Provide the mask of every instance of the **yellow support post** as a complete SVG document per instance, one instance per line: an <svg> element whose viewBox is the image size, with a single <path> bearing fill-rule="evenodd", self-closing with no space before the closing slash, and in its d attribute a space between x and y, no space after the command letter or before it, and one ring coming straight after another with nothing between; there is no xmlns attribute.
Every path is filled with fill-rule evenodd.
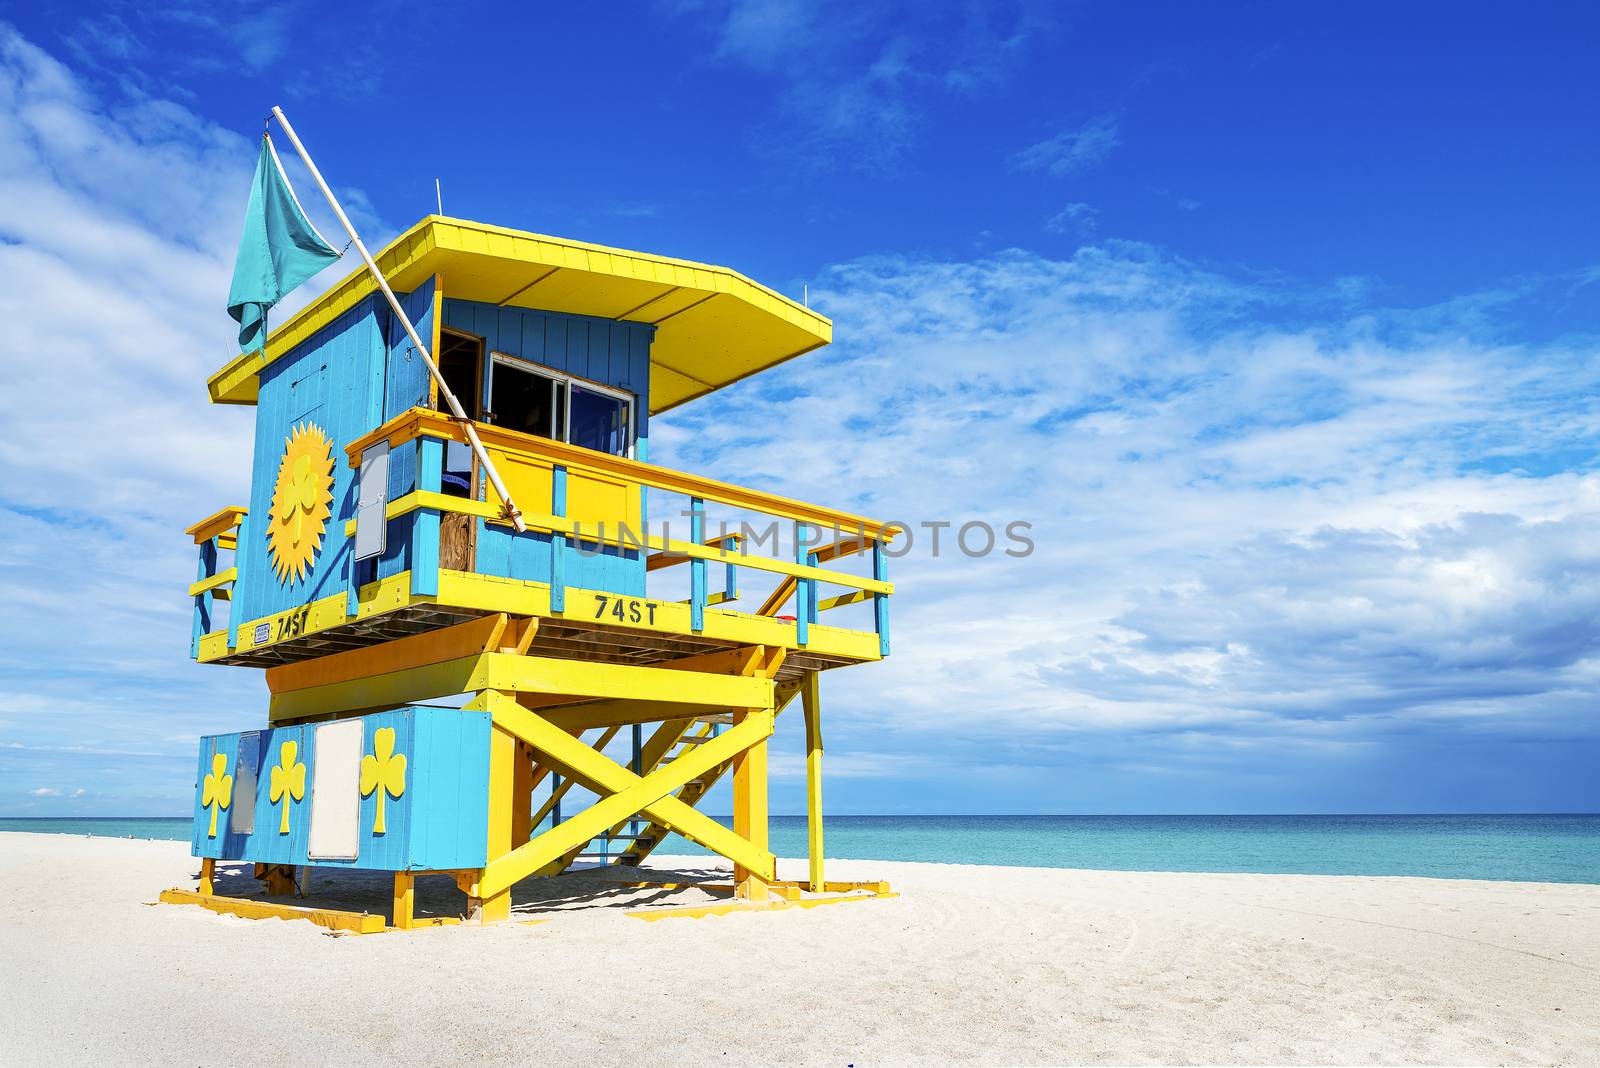
<svg viewBox="0 0 1600 1068"><path fill-rule="evenodd" d="M768 853L768 798L767 745L764 739L741 752L733 760L734 782L734 833L762 853ZM752 901L767 901L769 877L735 863L734 875L737 898ZM738 729L752 713L737 710L734 714L734 731Z"/></svg>
<svg viewBox="0 0 1600 1068"><path fill-rule="evenodd" d="M198 892L202 895L214 895L214 884L215 862L214 858L202 858L198 884Z"/></svg>
<svg viewBox="0 0 1600 1068"><path fill-rule="evenodd" d="M515 748L515 759L511 822L511 845L515 848L527 842L531 836L532 793L534 786L534 763L532 749L519 740Z"/></svg>
<svg viewBox="0 0 1600 1068"><path fill-rule="evenodd" d="M491 865L499 858L511 852L522 843L513 840L517 757L520 749L519 740L497 725L491 731L488 813L487 860ZM509 919L511 909L510 884L486 897L473 899L469 907L473 919L486 923Z"/></svg>
<svg viewBox="0 0 1600 1068"><path fill-rule="evenodd" d="M295 885L292 866L272 864L266 865L262 877L266 894L270 896L288 896L295 893Z"/></svg>
<svg viewBox="0 0 1600 1068"><path fill-rule="evenodd" d="M824 832L821 794L823 746L820 719L820 671L807 672L803 680L801 692L806 738L807 812L810 890L815 893L824 893Z"/></svg>
<svg viewBox="0 0 1600 1068"><path fill-rule="evenodd" d="M414 876L411 872L397 871L394 876L392 919L391 926L400 930L409 930L413 928L414 906Z"/></svg>

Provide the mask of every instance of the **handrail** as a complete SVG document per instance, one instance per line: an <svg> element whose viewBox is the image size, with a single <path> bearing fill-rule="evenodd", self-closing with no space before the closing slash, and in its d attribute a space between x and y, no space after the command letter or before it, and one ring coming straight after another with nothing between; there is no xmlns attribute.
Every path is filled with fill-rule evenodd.
<svg viewBox="0 0 1600 1068"><path fill-rule="evenodd" d="M889 582L777 559L736 554L720 546L705 545L660 537L643 532L637 534L584 528L581 521L552 515L527 512L523 517L530 530L560 534L585 543L617 546L624 549L659 551L707 561L731 563L798 579L806 579L879 594L893 594L894 586ZM487 503L430 491L415 491L386 504L385 513L386 521L421 508L488 518L499 513ZM346 522L346 536L354 535L355 523L353 519Z"/></svg>
<svg viewBox="0 0 1600 1068"><path fill-rule="evenodd" d="M223 571L192 584L188 589L188 595L195 596L223 585L237 580L237 567L231 567Z"/></svg>
<svg viewBox="0 0 1600 1068"><path fill-rule="evenodd" d="M847 538L820 546L814 552L816 562L823 563L845 556L861 552L869 547L869 543L859 538ZM790 577L781 581L755 614L765 616L776 616L785 603L795 594L798 584L796 578ZM852 602L836 600L834 604L818 603L819 611Z"/></svg>
<svg viewBox="0 0 1600 1068"><path fill-rule="evenodd" d="M604 474L662 490L715 501L721 504L857 534L873 541L889 542L900 530L896 525L720 481L487 424L474 423L481 440L488 447L534 456L567 467L569 471ZM465 442L464 430L450 417L424 408L412 408L345 446L350 465L358 468L362 451L383 440L394 447L423 436Z"/></svg>
<svg viewBox="0 0 1600 1068"><path fill-rule="evenodd" d="M646 568L647 572L661 569L690 561L691 557L678 553L664 552L650 555L646 559ZM708 539L702 544L716 549L726 543L730 543L736 548L743 542L743 534L735 532Z"/></svg>
<svg viewBox="0 0 1600 1068"><path fill-rule="evenodd" d="M185 533L191 536L197 545L202 544L240 525L242 520L248 513L248 509L240 506L231 506L222 509L186 529Z"/></svg>

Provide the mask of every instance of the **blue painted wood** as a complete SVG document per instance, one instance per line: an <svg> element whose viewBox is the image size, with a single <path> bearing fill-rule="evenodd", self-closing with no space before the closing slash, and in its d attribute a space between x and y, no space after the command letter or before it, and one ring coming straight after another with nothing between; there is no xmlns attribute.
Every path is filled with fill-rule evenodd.
<svg viewBox="0 0 1600 1068"><path fill-rule="evenodd" d="M877 593L873 595L876 627L880 642L880 656L888 656L890 651L888 595ZM879 581L888 581L888 566L887 557L881 542L873 541L873 570L874 578Z"/></svg>
<svg viewBox="0 0 1600 1068"><path fill-rule="evenodd" d="M374 563L375 578L382 579L398 575L410 570L412 559L412 533L418 514L414 512L388 520L385 551ZM389 501L398 500L419 487L419 458L421 454L421 439L391 450L387 490Z"/></svg>
<svg viewBox="0 0 1600 1068"><path fill-rule="evenodd" d="M374 755L376 732L386 728L395 730L395 752L407 758L405 786L400 797L385 795L385 834L374 832L378 788L361 798L359 854L354 861L316 860L316 865L374 870L448 870L482 866L486 859L490 718L486 713L427 707L408 707L362 717L365 755ZM315 724L201 738L191 845L194 855L259 863L308 864L309 821L315 775ZM232 806L219 814L217 837L208 836L210 810L200 806L201 786L217 752L225 754L228 774L236 777L233 804L254 805L254 827L248 835L230 832ZM306 793L298 802L289 795L274 803L271 798L271 767L281 764L284 742L297 743L296 762L305 764ZM260 771L253 795L240 789L238 775L240 746L257 746ZM289 805L290 833L280 833L284 803Z"/></svg>
<svg viewBox="0 0 1600 1068"><path fill-rule="evenodd" d="M210 632L213 607L213 594L208 590L194 596L194 604L191 645L191 657L197 657L200 637ZM197 574L197 581L202 581L215 576L217 568L217 545L215 539L211 539L199 546L199 558Z"/></svg>
<svg viewBox="0 0 1600 1068"><path fill-rule="evenodd" d="M487 861L487 808L491 722L489 713L418 707L414 712L417 761L415 770L411 868L415 870L445 870L480 867Z"/></svg>
<svg viewBox="0 0 1600 1068"><path fill-rule="evenodd" d="M564 534L552 533L550 540L550 608L553 613L565 612L567 540ZM552 465L551 515L565 518L567 505L567 468L563 465Z"/></svg>
<svg viewBox="0 0 1600 1068"><path fill-rule="evenodd" d="M812 580L800 579L796 581L796 642L803 647L809 643L809 625L812 619L811 603L814 593ZM796 562L802 564L808 563L809 553L807 538L807 524L798 521L795 525Z"/></svg>
<svg viewBox="0 0 1600 1068"><path fill-rule="evenodd" d="M244 588L249 554L243 551L255 528L255 524L251 516L247 515L242 518L236 533L236 549L234 557L234 565L236 569L236 577L231 594L229 613L227 645L230 652L237 647L239 627L244 618L241 606L242 592Z"/></svg>
<svg viewBox="0 0 1600 1068"><path fill-rule="evenodd" d="M488 351L506 354L633 393L641 401L649 397L649 350L656 328L651 325L531 309L503 308L495 305L446 297L443 303L443 326L483 338ZM636 434L641 437L648 435L647 403L635 404ZM487 381L481 403L488 405Z"/></svg>
<svg viewBox="0 0 1600 1068"><path fill-rule="evenodd" d="M253 862L296 865L305 863L309 838L310 802L315 762L312 747L314 729L307 726L289 726L260 732L260 760L255 803L256 807L253 830L247 841L242 844L242 857ZM272 800L273 769L278 768L283 779L291 778L295 764L305 767L303 796L297 801L287 788L276 802ZM294 746L293 762L286 766L286 746ZM289 814L288 831L282 832L284 810Z"/></svg>
<svg viewBox="0 0 1600 1068"><path fill-rule="evenodd" d="M412 595L436 596L438 592L439 572L440 513L435 509L420 509L414 513L411 525L410 582ZM440 493L444 452L444 443L437 438L426 437L417 439L417 457L416 482L418 491Z"/></svg>
<svg viewBox="0 0 1600 1068"><path fill-rule="evenodd" d="M808 588L807 607L809 623L814 624L818 622L819 611L816 581L808 579L805 582ZM819 562L819 554L813 551L805 555L804 562L812 566L817 566Z"/></svg>
<svg viewBox="0 0 1600 1068"><path fill-rule="evenodd" d="M707 580L706 561L698 558L690 558L691 582L691 630L698 633L703 630ZM705 511L703 498L693 497L690 501L690 542L698 546L705 541Z"/></svg>
<svg viewBox="0 0 1600 1068"><path fill-rule="evenodd" d="M230 612L230 641L236 641L237 623L265 616L344 591L349 583L350 545L343 532L344 522L353 516L355 500L354 474L345 459L343 445L374 428L372 392L385 352L382 321L371 297L262 370L257 408L254 459L248 515L240 532L235 561L239 571ZM265 529L285 442L296 425L310 422L329 436L334 460L333 512L310 572L303 579L280 582L271 564Z"/></svg>
<svg viewBox="0 0 1600 1068"><path fill-rule="evenodd" d="M387 421L416 406L428 406L431 376L400 321L388 309L384 308L386 351L386 371L382 404L382 421ZM402 307L425 343L432 343L435 281L431 279L410 293L397 296Z"/></svg>
<svg viewBox="0 0 1600 1068"><path fill-rule="evenodd" d="M210 835L211 808L201 804L205 779L212 774L214 755L221 754L224 758L224 775L236 781L239 734L229 734L202 737L195 791L195 810L192 840L192 856L219 859L234 859L234 851L240 847L243 836L231 835L228 829L232 805L240 802L237 795L231 797L228 807L220 809L217 814L217 828L215 836Z"/></svg>

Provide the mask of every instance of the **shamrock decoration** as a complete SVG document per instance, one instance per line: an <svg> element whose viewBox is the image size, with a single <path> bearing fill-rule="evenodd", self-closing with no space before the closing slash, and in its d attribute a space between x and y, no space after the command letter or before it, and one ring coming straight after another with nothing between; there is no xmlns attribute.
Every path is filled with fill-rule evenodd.
<svg viewBox="0 0 1600 1068"><path fill-rule="evenodd" d="M406 759L403 754L394 753L395 732L394 728L379 728L374 733L374 753L363 756L361 764L360 793L365 797L377 792L375 818L373 828L373 834L385 834L385 792L397 799L404 793Z"/></svg>
<svg viewBox="0 0 1600 1068"><path fill-rule="evenodd" d="M271 768L269 800L273 803L282 802L279 834L285 835L289 834L290 802L302 800L305 792L306 766L303 762L297 762L298 741L288 740L281 745L279 764Z"/></svg>
<svg viewBox="0 0 1600 1068"><path fill-rule="evenodd" d="M229 807L232 796L234 777L226 773L227 757L225 753L217 753L213 755L212 772L205 776L202 786L201 801L202 807L211 809L208 837L215 838L217 834L217 825L219 812Z"/></svg>

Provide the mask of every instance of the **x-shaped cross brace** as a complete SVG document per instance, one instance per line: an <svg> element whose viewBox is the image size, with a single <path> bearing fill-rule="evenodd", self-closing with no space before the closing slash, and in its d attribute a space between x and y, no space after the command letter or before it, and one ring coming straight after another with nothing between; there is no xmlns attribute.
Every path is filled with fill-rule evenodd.
<svg viewBox="0 0 1600 1068"><path fill-rule="evenodd" d="M775 856L672 796L687 783L770 737L776 713L771 709L751 710L732 728L641 777L521 705L513 697L493 691L483 693L480 706L491 713L494 724L537 750L546 764L601 796L593 806L487 864L473 897L491 898L619 823L637 815L645 816L721 855L768 881L774 877Z"/></svg>

